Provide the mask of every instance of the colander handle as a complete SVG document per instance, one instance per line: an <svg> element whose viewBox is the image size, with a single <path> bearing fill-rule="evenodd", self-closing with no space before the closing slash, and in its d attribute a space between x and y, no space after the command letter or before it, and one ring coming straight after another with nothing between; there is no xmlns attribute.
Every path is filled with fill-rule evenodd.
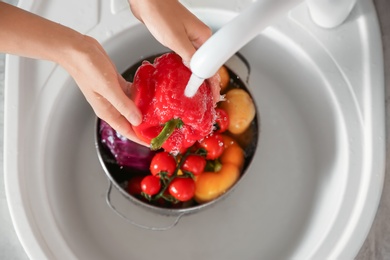
<svg viewBox="0 0 390 260"><path fill-rule="evenodd" d="M152 227L137 223L137 222L127 217L122 213L118 211L112 203L111 200L112 183L109 179L109 185L106 194L106 202L108 206L112 209L114 213L126 221L137 227L144 229L155 231L165 231L170 229L177 225L180 219L185 213L182 213L175 217L174 221L170 224L166 226L158 227Z"/></svg>

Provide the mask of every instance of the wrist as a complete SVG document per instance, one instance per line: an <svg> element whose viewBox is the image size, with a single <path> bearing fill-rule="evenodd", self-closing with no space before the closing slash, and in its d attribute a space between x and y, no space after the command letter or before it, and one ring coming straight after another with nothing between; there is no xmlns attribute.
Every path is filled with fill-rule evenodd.
<svg viewBox="0 0 390 260"><path fill-rule="evenodd" d="M67 37L63 47L53 56L53 61L57 63L66 69L72 75L79 71L80 66L82 66L88 62L89 64L93 64L93 57L99 52L99 48L100 44L93 38L86 35L83 35L77 32Z"/></svg>

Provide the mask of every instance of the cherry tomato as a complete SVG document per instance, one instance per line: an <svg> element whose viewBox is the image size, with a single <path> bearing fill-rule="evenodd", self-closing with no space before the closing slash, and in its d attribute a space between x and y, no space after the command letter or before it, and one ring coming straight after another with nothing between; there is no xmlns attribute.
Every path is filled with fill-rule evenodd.
<svg viewBox="0 0 390 260"><path fill-rule="evenodd" d="M173 179L168 188L171 195L178 200L183 202L192 199L195 193L195 181L191 178L182 178L178 177L178 178Z"/></svg>
<svg viewBox="0 0 390 260"><path fill-rule="evenodd" d="M203 172L206 165L206 159L203 157L199 155L190 155L186 157L181 167L181 170L184 171L190 172L194 175L198 175L202 173Z"/></svg>
<svg viewBox="0 0 390 260"><path fill-rule="evenodd" d="M216 128L215 132L217 133L221 133L226 131L228 129L229 125L229 118L228 113L224 110L220 108L216 108L216 116L217 114L215 125L216 123Z"/></svg>
<svg viewBox="0 0 390 260"><path fill-rule="evenodd" d="M143 180L144 176L135 176L128 180L127 189L128 193L132 195L137 195L141 194L142 190L141 185L141 181Z"/></svg>
<svg viewBox="0 0 390 260"><path fill-rule="evenodd" d="M148 195L152 196L156 194L160 191L161 187L160 178L156 176L151 175L145 176L141 182L141 188L144 193Z"/></svg>
<svg viewBox="0 0 390 260"><path fill-rule="evenodd" d="M224 150L224 146L223 137L219 134L215 133L213 134L208 136L203 139L199 144L200 147L205 149L207 153L206 158L207 159L212 160L216 159L221 156Z"/></svg>
<svg viewBox="0 0 390 260"><path fill-rule="evenodd" d="M160 152L155 155L152 159L150 166L150 170L152 174L156 176L162 172L166 172L167 176L171 176L174 172L176 168L176 161L174 157L170 154L167 152Z"/></svg>

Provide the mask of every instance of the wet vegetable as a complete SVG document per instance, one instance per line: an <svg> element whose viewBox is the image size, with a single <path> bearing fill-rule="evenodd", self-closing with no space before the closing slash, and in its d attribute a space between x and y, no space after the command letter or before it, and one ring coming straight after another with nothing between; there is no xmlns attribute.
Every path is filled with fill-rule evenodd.
<svg viewBox="0 0 390 260"><path fill-rule="evenodd" d="M204 172L196 178L196 188L194 198L199 203L204 203L213 200L220 196L232 187L236 182L239 179L244 160L244 153L241 147L237 144L233 142L233 143L228 144L227 143L223 153L219 159L220 165L214 163L214 169Z"/></svg>
<svg viewBox="0 0 390 260"><path fill-rule="evenodd" d="M183 74L186 78L189 72L187 68L183 68L180 58L171 53L152 57L135 65L124 73L126 79L133 82L133 99L142 112L143 116L143 123L135 130L138 136L143 140L151 143L151 147L140 146L122 137L104 122L101 123L100 133L102 142L121 166L131 166L130 170L115 166L117 170L114 177L126 190L129 194L143 202L159 207L172 209L187 208L212 201L231 189L241 176L245 170L253 156L254 148L257 142L258 126L255 113L255 106L243 82L226 67L222 67L218 73L221 78L221 94L225 94L226 101L221 101L217 108L213 99L211 105L207 105L200 110L194 109L196 105L183 98L184 89L179 90L182 84ZM204 101L202 105L209 104L211 92L199 90L202 95L208 94L192 101L197 102ZM208 113L211 106L212 114ZM132 171L137 168L142 171ZM161 132L164 137L160 140ZM150 149L159 149L154 152ZM204 122L204 117L209 118Z"/></svg>
<svg viewBox="0 0 390 260"><path fill-rule="evenodd" d="M205 149L206 153L206 159L213 160L218 158L223 153L224 149L223 143L223 139L221 135L216 133L213 133L205 138L199 143L199 147Z"/></svg>
<svg viewBox="0 0 390 260"><path fill-rule="evenodd" d="M114 130L109 124L100 119L99 128L101 142L110 152L114 159L119 165L142 171L148 169L151 161L155 153L147 147L138 144L129 140Z"/></svg>
<svg viewBox="0 0 390 260"><path fill-rule="evenodd" d="M221 93L225 93L224 92L228 86L229 85L230 79L229 73L226 67L224 66L222 66L217 72L220 78L220 81Z"/></svg>
<svg viewBox="0 0 390 260"><path fill-rule="evenodd" d="M215 132L217 133L221 133L225 132L228 128L230 123L229 118L229 116L226 111L220 108L216 108L216 121L214 125L215 127Z"/></svg>
<svg viewBox="0 0 390 260"><path fill-rule="evenodd" d="M191 178L183 178L177 177L179 178L175 178L169 185L169 189L168 187L169 192L173 197L179 201L183 202L191 200L194 196L195 192L195 183L193 179Z"/></svg>
<svg viewBox="0 0 390 260"><path fill-rule="evenodd" d="M152 196L156 194L160 191L161 187L161 185L160 178L156 176L150 175L146 176L145 176L141 182L141 186L142 192L146 194L148 196Z"/></svg>
<svg viewBox="0 0 390 260"><path fill-rule="evenodd" d="M227 101L221 102L220 107L228 113L230 122L228 129L231 133L236 134L240 134L247 130L250 124L253 120L255 116L255 106L249 94L245 90L241 89L232 89L227 92L225 97Z"/></svg>
<svg viewBox="0 0 390 260"><path fill-rule="evenodd" d="M143 115L143 123L133 128L138 137L147 143L149 143L152 150L163 148L167 151L175 153L181 152L206 136L212 131L216 115L215 110L215 104L209 83L206 80L200 87L194 97L189 98L184 95L184 90L191 75L191 71L184 65L180 57L174 53L167 53L155 59L154 63L144 62L138 69L134 77L133 86L134 91L133 95L135 103Z"/></svg>
<svg viewBox="0 0 390 260"><path fill-rule="evenodd" d="M141 184L142 179L143 181L143 176L139 175L132 177L127 183L127 192L132 195L137 196L135 195L140 195L142 191Z"/></svg>
<svg viewBox="0 0 390 260"><path fill-rule="evenodd" d="M153 158L150 165L150 170L152 174L152 175L159 176L165 175L169 177L173 174L176 168L176 161L174 157L170 154L166 152L158 152Z"/></svg>
<svg viewBox="0 0 390 260"><path fill-rule="evenodd" d="M196 176L200 174L204 171L206 164L206 160L203 156L199 155L188 155L183 161L181 168L182 171L191 173L192 175Z"/></svg>

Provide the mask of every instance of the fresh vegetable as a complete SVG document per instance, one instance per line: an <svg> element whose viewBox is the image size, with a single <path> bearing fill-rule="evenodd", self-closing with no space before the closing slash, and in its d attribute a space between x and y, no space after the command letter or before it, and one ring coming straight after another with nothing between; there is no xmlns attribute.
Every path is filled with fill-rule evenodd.
<svg viewBox="0 0 390 260"><path fill-rule="evenodd" d="M240 134L247 130L250 124L253 120L255 116L255 106L249 94L245 90L241 89L231 89L226 93L225 97L226 101L220 103L220 107L225 110L228 114L230 120L228 129L231 133L236 134Z"/></svg>
<svg viewBox="0 0 390 260"><path fill-rule="evenodd" d="M167 53L155 59L154 64L145 61L138 69L134 77L133 84L133 98L135 103L143 115L143 122L138 126L134 127L134 131L140 139L150 144L152 150L156 150L162 147L169 152L178 153L193 145L196 141L200 140L211 133L216 115L215 106L210 85L207 80L202 84L194 97L189 98L184 95L184 90L191 75L191 71L184 65L180 57L174 53Z"/></svg>
<svg viewBox="0 0 390 260"><path fill-rule="evenodd" d="M158 205L166 204L166 202L176 204L183 201L187 201L193 198L195 190L194 176L201 173L205 166L206 162L204 158L205 153L202 148L191 147L183 154L176 155L174 160L175 164L174 170L172 174L167 174L167 171L164 170L157 173L152 173L144 178L144 180L153 181L153 183L147 187L154 187L154 181L151 177L159 180L158 187L152 190L143 190L142 196L152 203ZM163 161L170 156L172 156L165 152L159 152L165 159L158 161ZM164 168L164 165L160 167L158 168ZM159 157L157 153L156 158Z"/></svg>
<svg viewBox="0 0 390 260"><path fill-rule="evenodd" d="M152 196L158 193L160 193L159 192L161 188L160 178L156 176L150 175L146 175L141 182L141 186L142 192L149 196Z"/></svg>
<svg viewBox="0 0 390 260"><path fill-rule="evenodd" d="M220 79L220 83L221 93L223 93L229 85L230 79L229 73L226 67L224 66L223 66L218 70L217 74L219 75Z"/></svg>
<svg viewBox="0 0 390 260"><path fill-rule="evenodd" d="M222 136L224 147L225 149L232 145L237 144L238 144L237 140L230 136L225 134L220 135Z"/></svg>
<svg viewBox="0 0 390 260"><path fill-rule="evenodd" d="M113 157L120 166L125 166L134 169L143 171L148 169L151 161L155 153L147 147L138 144L129 140L114 130L109 124L102 120L99 120L99 126L100 138L101 142L104 146L108 148Z"/></svg>
<svg viewBox="0 0 390 260"><path fill-rule="evenodd" d="M183 202L187 201L193 198L195 193L195 183L193 179L191 178L185 178L177 177L169 184L169 188L168 189L170 194L176 199Z"/></svg>
<svg viewBox="0 0 390 260"><path fill-rule="evenodd" d="M229 125L229 117L226 111L220 108L216 108L216 115L215 128L216 128L215 132L218 133L222 133L226 131L228 129Z"/></svg>
<svg viewBox="0 0 390 260"><path fill-rule="evenodd" d="M127 190L129 194L134 195L140 195L142 191L141 185L141 181L142 181L144 177L140 175L136 175L138 176L132 177L129 181L128 179L127 186Z"/></svg>
<svg viewBox="0 0 390 260"><path fill-rule="evenodd" d="M176 161L174 157L170 154L166 152L158 152L153 158L150 165L150 170L152 174L153 175L157 176L162 175L171 176L174 172L176 168Z"/></svg>
<svg viewBox="0 0 390 260"><path fill-rule="evenodd" d="M211 83L207 82L202 85L194 98L189 99L184 96L184 89L191 73L182 63L181 58L172 52L158 57L153 63L144 61L135 74L130 72L134 75L132 89L132 98L141 111L143 118L141 125L133 129L141 140L150 143L150 147L145 150L156 149L148 159L149 163L142 168L150 172L145 175L129 177L126 183L128 193L155 206L174 209L205 203L214 200L229 190L239 179L243 170L246 156L253 156L244 153L243 146L249 153L247 140L251 141L257 130L252 127L248 128L253 120L255 111L254 103L245 89L236 89L237 85L230 85L236 78L230 78L230 72L223 66L214 78L217 82ZM221 84L222 92L227 98L216 107L210 85ZM132 162L139 162L135 157Z"/></svg>
<svg viewBox="0 0 390 260"><path fill-rule="evenodd" d="M229 164L224 164L218 172L204 172L197 178L196 183L196 188L194 198L199 203L205 203L215 199L220 196L228 190L238 179L240 175L240 171L238 167L234 164L228 163Z"/></svg>
<svg viewBox="0 0 390 260"><path fill-rule="evenodd" d="M216 133L210 135L205 138L199 143L199 147L200 147L206 150L206 159L213 160L218 158L223 152L224 148L223 139L221 135Z"/></svg>
<svg viewBox="0 0 390 260"><path fill-rule="evenodd" d="M233 186L239 178L243 164L244 160L244 153L242 149L239 145L235 143L230 143L225 149L219 160L220 164L214 164L217 166L215 171L211 170L203 173L196 178L196 188L194 198L198 203L204 203L213 200L220 196ZM226 140L230 140L227 137Z"/></svg>
<svg viewBox="0 0 390 260"><path fill-rule="evenodd" d="M224 164L231 163L235 165L241 170L244 164L244 152L242 148L238 145L236 144L232 144L234 145L231 145L226 148L225 149L223 153L219 159L222 164Z"/></svg>
<svg viewBox="0 0 390 260"><path fill-rule="evenodd" d="M202 173L203 172L206 165L206 160L203 156L194 154L192 155L193 154L189 155L185 158L181 167L181 170L187 172L188 172L196 176Z"/></svg>

